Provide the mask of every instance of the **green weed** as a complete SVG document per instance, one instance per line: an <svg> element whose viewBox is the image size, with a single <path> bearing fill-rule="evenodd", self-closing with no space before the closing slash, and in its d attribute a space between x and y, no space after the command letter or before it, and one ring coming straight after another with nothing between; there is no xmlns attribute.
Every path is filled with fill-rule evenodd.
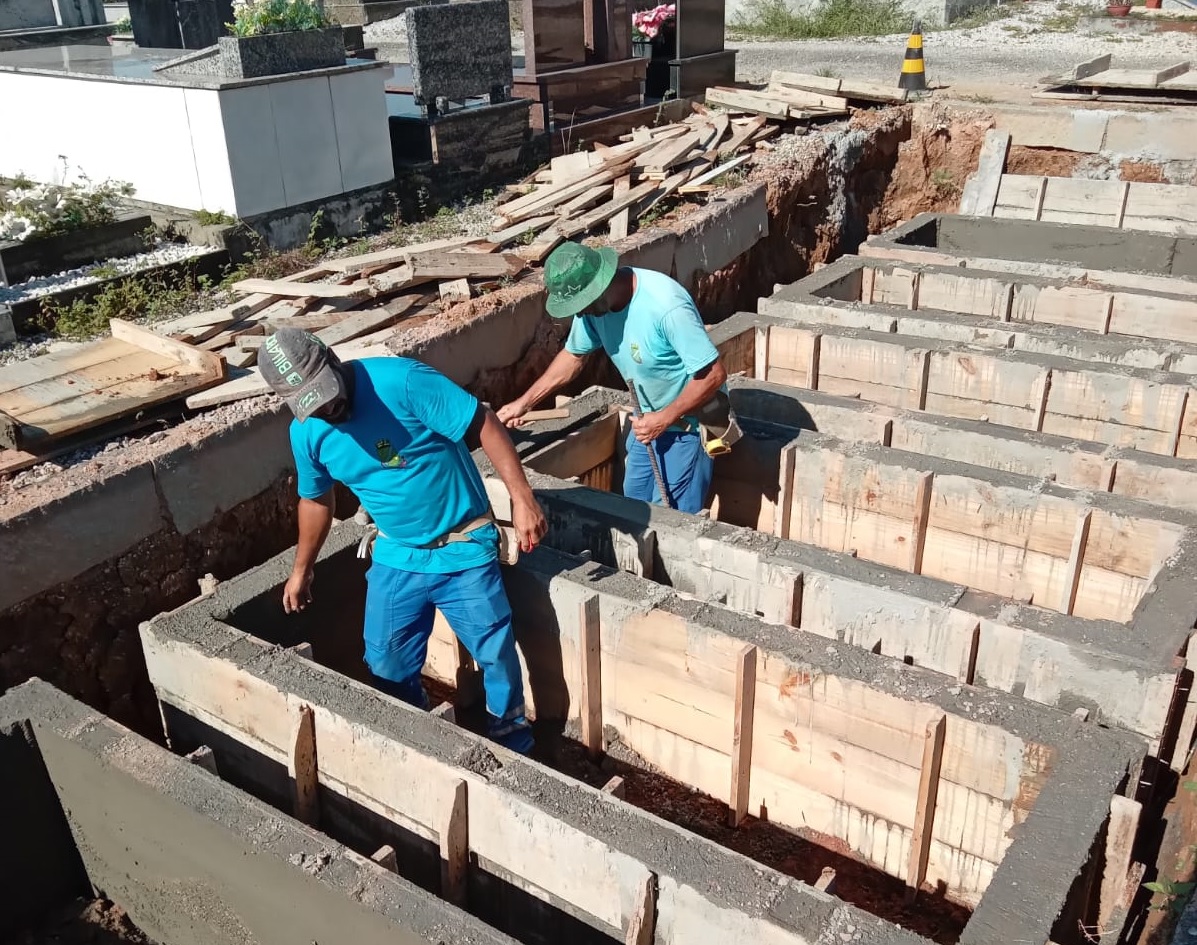
<svg viewBox="0 0 1197 945"><path fill-rule="evenodd" d="M912 17L899 0L831 0L808 12L794 12L785 0L749 0L732 24L733 30L748 37L764 39L824 39L847 37L888 35L901 32L911 27Z"/></svg>

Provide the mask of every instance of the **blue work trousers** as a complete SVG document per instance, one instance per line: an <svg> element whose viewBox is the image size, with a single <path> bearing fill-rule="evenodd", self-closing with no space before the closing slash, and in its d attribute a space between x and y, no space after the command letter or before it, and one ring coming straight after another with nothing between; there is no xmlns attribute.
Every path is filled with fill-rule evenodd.
<svg viewBox="0 0 1197 945"><path fill-rule="evenodd" d="M498 562L450 574L430 574L400 570L373 562L368 572L364 630L365 660L381 690L421 709L430 708L421 679L436 609L440 611L482 671L491 739L525 755L533 748L532 730L526 718L522 676L513 633L512 612L502 583Z"/></svg>
<svg viewBox="0 0 1197 945"><path fill-rule="evenodd" d="M714 461L704 450L699 433L668 430L647 446L637 441L633 431L627 437L624 485L624 496L662 505L647 449L652 449L656 455L673 508L694 514L702 511L712 482Z"/></svg>

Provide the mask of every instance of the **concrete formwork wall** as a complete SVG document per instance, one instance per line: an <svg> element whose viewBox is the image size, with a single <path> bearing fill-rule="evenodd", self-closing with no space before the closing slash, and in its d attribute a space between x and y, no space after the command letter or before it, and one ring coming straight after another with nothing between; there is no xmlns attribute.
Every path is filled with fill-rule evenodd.
<svg viewBox="0 0 1197 945"><path fill-rule="evenodd" d="M51 783L44 786L50 801L65 806L72 839L92 884L125 909L136 925L155 940L173 945L221 945L251 941L269 945L312 941L423 945L450 941L464 945L516 945L510 939L369 861L214 777L207 771L151 743L35 679L0 696L0 729L29 719ZM26 797L21 808L31 811L40 798Z"/></svg>
<svg viewBox="0 0 1197 945"><path fill-rule="evenodd" d="M737 661L747 646L756 665L749 810L768 809L771 821L836 837L882 869L904 876L929 724L946 719L945 748L926 877L944 882L952 898L975 904L1000 874L1014 824L1032 823L1050 783L1072 764L1069 738L1055 740L1051 712L1030 707L1014 713L1001 697L974 689L960 696L917 670L794 631L684 600L649 582L542 549L505 573L538 717L578 717L583 604L597 597L602 681L601 716L629 746L670 775L725 801L729 795ZM472 849L488 861L617 929L628 918L626 893L572 888L549 841L515 855L489 833L506 829L499 823L482 827L475 847L474 797L485 788L467 771L436 763L431 768L411 753L436 748L463 761L467 736L394 704L395 737L415 726L434 726L414 745L410 733L383 755L384 741L367 731L383 723L373 710L369 726L348 722L332 704L339 692L389 705L389 700L293 656L264 646L212 620L272 591L290 565L282 559L222 587L215 597L142 627L150 673L161 699L277 759L284 757L298 705L305 701L315 708L322 784L326 791L347 792L427 833L444 798L446 777L469 782ZM568 874L610 875L610 849L595 850L609 865L577 866L584 846L574 849ZM352 554L356 531L339 525L325 560ZM663 941L694 941L658 901L658 926L673 929ZM1079 872L1095 834L1074 836ZM1060 893L1050 917L1058 916L1071 875L1053 880ZM1087 728L1077 732L1131 746L1136 742ZM303 680L317 677L340 681L313 691ZM544 837L558 836L561 828L543 825ZM701 931L704 942L726 918ZM1022 921L1044 923L1021 908ZM617 886L636 879L634 865ZM1112 790L1109 769L1098 779Z"/></svg>
<svg viewBox="0 0 1197 945"><path fill-rule="evenodd" d="M756 490L788 497L789 516L770 517L763 530L784 535L795 520L795 481L811 481L820 504L825 490L815 461L831 441L810 432L813 414L825 428L843 432L857 418L858 442L879 445L851 456L832 450L840 463L867 466L859 475L830 480L859 487L830 519L842 526L884 513L891 482L910 478L916 491L926 485L927 515L912 503L903 522L887 519L863 538L907 538L894 546L903 554L882 568L866 559L887 556L841 534L825 550L795 541L771 539L751 529L698 519L531 473L531 480L549 519L549 544L729 606L953 676L1065 709L1086 708L1098 718L1148 736L1155 750L1170 759L1172 734L1194 710L1176 695L1189 676L1178 662L1197 614L1190 603L1177 607L1171 588L1183 579L1193 553L1186 539L1164 573L1154 573L1154 598L1124 614L1130 623L1060 614L1062 603L1014 579L1045 564L1047 577L1075 579L1078 596L1085 569L1116 549L1118 537L1139 520L1159 530L1166 547L1182 539L1188 518L1138 503L1101 499L1017 477L979 477L975 467L880 449L889 420L836 407L826 415L817 400L844 400L744 379L733 381L732 395L753 446L758 428L768 431L767 445L792 443L757 481ZM944 576L910 574L910 545L918 545L916 532L948 541L958 538L952 531L938 537L940 518L951 503L935 490L962 485L1007 528L977 527L972 513L955 518L970 524L973 541L988 543L1006 537L986 555L953 558L964 564L1005 556L1005 569ZM600 455L573 448L587 439L579 421L607 415L621 395L612 391L594 391L571 402L562 440L543 430L528 447L527 465L554 469L565 478ZM456 669L449 629L438 625L432 675L452 683ZM1032 603L968 587L1005 573ZM509 497L480 457L496 513L509 516ZM1121 567L1151 550L1139 538ZM865 488L884 468L886 488ZM1121 576L1122 585L1143 585L1142 577ZM975 458L958 447L949 454L972 462ZM1044 558L1043 543L1064 560ZM1011 527L1030 531L1010 538Z"/></svg>

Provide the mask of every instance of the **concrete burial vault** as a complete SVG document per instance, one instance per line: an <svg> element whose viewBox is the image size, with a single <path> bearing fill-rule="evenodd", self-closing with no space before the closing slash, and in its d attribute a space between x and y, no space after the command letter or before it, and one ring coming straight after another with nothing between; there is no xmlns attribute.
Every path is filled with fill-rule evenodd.
<svg viewBox="0 0 1197 945"><path fill-rule="evenodd" d="M362 659L363 569L353 522L338 523L318 564L313 607L288 618L280 607L291 551L142 626L145 661L174 751L211 750L221 776L364 855L393 850L393 896L438 893L457 923L481 922L524 943L892 943L925 941L871 900L810 885L714 842L766 823L783 844L815 843L865 863L871 877L967 915L948 939L971 945L1070 944L1121 926L1137 881L1130 860L1141 804L1165 765L1182 766L1197 727L1188 641L1197 621L1197 475L1186 461L1197 455L1197 292L1174 279L1187 251L1174 236L1167 263L1136 274L1104 256L1104 235L1069 243L1079 228L1039 224L1003 248L1022 222L926 217L894 233L712 328L747 437L717 464L711 509L700 517L642 504L618 495L629 416L625 394L595 387L569 402L569 417L520 431L517 445L550 524L544 546L505 571L533 714L548 763L514 756L471 732L477 670L439 621L425 670L438 694L452 693L457 706L421 714L370 688ZM618 758L626 771L716 806L729 825L722 836L643 793L623 797L566 760L578 756ZM477 457L499 518L511 515L503 486L480 453Z"/></svg>

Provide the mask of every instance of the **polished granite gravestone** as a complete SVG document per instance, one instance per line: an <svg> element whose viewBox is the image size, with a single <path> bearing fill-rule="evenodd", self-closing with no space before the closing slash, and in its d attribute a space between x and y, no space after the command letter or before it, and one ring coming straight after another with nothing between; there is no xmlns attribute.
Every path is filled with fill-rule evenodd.
<svg viewBox="0 0 1197 945"><path fill-rule="evenodd" d="M225 25L234 19L232 0L128 0L134 38L137 45L143 48L182 49L202 49L216 44L220 36L227 34Z"/></svg>
<svg viewBox="0 0 1197 945"><path fill-rule="evenodd" d="M466 2L432 4L408 9L405 13L413 81L413 93L417 103L434 106L438 99L461 101L475 96L490 95L494 101L503 99L514 78L508 0L466 0Z"/></svg>
<svg viewBox="0 0 1197 945"><path fill-rule="evenodd" d="M0 30L19 30L52 27L58 25L53 0L6 0L0 3Z"/></svg>

